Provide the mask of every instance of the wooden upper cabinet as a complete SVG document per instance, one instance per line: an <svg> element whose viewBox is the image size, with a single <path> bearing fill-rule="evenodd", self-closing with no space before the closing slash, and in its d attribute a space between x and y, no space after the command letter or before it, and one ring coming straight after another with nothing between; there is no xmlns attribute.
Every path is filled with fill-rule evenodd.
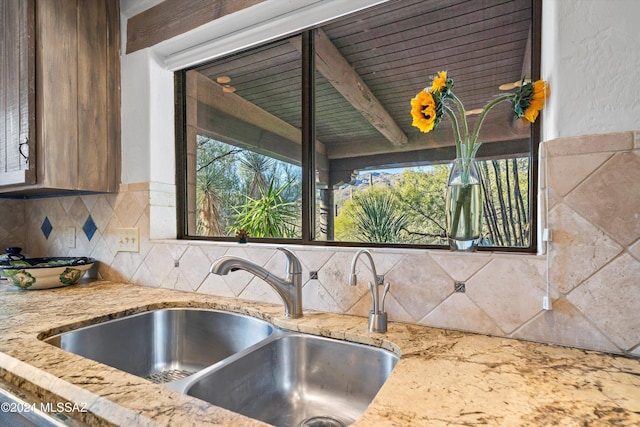
<svg viewBox="0 0 640 427"><path fill-rule="evenodd" d="M36 105L29 117L35 117L34 128L28 140L36 143L29 150L28 171L35 171L35 180L21 185L0 181L0 191L6 194L37 194L64 193L71 191L112 192L117 190L120 174L120 102L119 17L118 0L0 0L5 8L10 3L30 4L32 24L23 36L27 40L35 39L33 43L19 50L30 50L35 63L34 70L25 80L36 78L31 103ZM5 112L3 121L0 116L0 124L9 122L10 116ZM2 43L4 50L9 43L6 36ZM12 99L6 104L12 106L16 102ZM15 144L12 140L3 145Z"/></svg>
<svg viewBox="0 0 640 427"><path fill-rule="evenodd" d="M35 63L34 53L35 41L33 36L34 22L34 1L12 0L1 0L0 5L0 185L21 184L35 184L35 169L29 159L34 152L35 138Z"/></svg>

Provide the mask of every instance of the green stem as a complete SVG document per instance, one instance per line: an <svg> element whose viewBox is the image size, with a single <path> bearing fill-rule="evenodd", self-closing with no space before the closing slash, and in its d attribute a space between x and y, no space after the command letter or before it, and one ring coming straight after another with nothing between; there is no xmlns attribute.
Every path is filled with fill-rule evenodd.
<svg viewBox="0 0 640 427"><path fill-rule="evenodd" d="M469 145L474 148L469 153L471 157L475 157L477 151L481 144L476 144L480 129L487 114L494 107L501 102L513 99L514 94L509 94L503 95L493 100L486 104L480 116L478 121L475 126L472 138L469 142Z"/></svg>
<svg viewBox="0 0 640 427"><path fill-rule="evenodd" d="M477 237L475 228L473 226L477 214L472 212L472 207L474 187L471 185L465 187L459 186L458 191L455 198L450 201L453 202L451 222L449 231L449 238L456 240L471 240Z"/></svg>
<svg viewBox="0 0 640 427"><path fill-rule="evenodd" d="M469 134L467 121L466 116L466 111L463 104L459 98L452 92L450 92L451 97L457 106L461 116L463 124L464 135L465 143L466 157L469 158L469 154L471 154L469 140Z"/></svg>
<svg viewBox="0 0 640 427"><path fill-rule="evenodd" d="M443 109L452 120L452 125L454 133L454 136L456 144L456 154L457 158L461 158L461 141L460 137L458 121L456 116L452 109L446 105L443 105ZM466 125L466 119L465 121L465 127Z"/></svg>

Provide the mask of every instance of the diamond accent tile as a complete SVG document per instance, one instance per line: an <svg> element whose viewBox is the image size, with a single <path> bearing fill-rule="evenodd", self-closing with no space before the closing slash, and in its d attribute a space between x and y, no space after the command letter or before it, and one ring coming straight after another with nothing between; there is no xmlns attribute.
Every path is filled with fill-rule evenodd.
<svg viewBox="0 0 640 427"><path fill-rule="evenodd" d="M53 229L52 225L49 220L49 218L45 216L45 218L40 228L46 240L48 240L49 237Z"/></svg>
<svg viewBox="0 0 640 427"><path fill-rule="evenodd" d="M92 216L90 215L89 215L86 220L82 227L83 231L88 239L90 242L94 235L97 230L97 227L93 220Z"/></svg>

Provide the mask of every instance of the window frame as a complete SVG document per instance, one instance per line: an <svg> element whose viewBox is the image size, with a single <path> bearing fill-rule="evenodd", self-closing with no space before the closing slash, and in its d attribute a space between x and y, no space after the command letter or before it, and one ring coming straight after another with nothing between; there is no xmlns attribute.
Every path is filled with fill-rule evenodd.
<svg viewBox="0 0 640 427"><path fill-rule="evenodd" d="M272 238L251 238L251 243L284 244L293 244L309 246L420 249L428 249L449 250L447 245L360 242L324 241L314 239L315 209L315 128L315 99L314 95L315 81L315 73L313 49L314 45L313 28L297 32L302 36L302 187L302 237L298 239ZM175 130L177 239L228 242L235 242L236 238L221 236L201 236L189 234L187 228L188 203L187 194L188 190L186 108L186 73L201 64L174 71ZM489 252L536 253L539 235L537 226L538 200L538 159L542 116L531 126L529 142L530 150L529 186L528 193L531 236L528 247L479 246L478 251ZM531 72L532 80L540 80L541 60L542 0L532 0ZM267 43L274 40L264 40Z"/></svg>

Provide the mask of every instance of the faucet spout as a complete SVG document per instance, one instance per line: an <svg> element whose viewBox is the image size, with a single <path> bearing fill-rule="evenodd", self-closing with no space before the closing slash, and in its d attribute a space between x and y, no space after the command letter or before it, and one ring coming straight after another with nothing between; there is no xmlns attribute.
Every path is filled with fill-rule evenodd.
<svg viewBox="0 0 640 427"><path fill-rule="evenodd" d="M276 248L286 255L286 273L284 279L273 274L264 268L252 262L242 258L231 256L222 256L214 260L210 268L210 273L221 275L225 275L235 270L240 269L248 272L263 280L273 288L283 300L285 307L285 311L284 316L288 318L297 318L302 317L302 271L301 264L297 257L289 250L284 248Z"/></svg>
<svg viewBox="0 0 640 427"><path fill-rule="evenodd" d="M351 266L349 281L349 286L355 286L357 282L357 276L355 272L357 262L360 256L364 254L368 258L372 273L372 285L370 288L372 293L372 297L373 309L374 313L378 313L378 295L377 278L377 274L374 261L371 252L367 250L359 250L354 257L352 261Z"/></svg>
<svg viewBox="0 0 640 427"><path fill-rule="evenodd" d="M369 261L373 277L372 283L371 281L368 287L372 295L372 309L369 314L369 321L368 330L371 332L379 332L383 333L387 331L387 315L384 309L384 301L389 289L389 282L385 286L381 302L378 287L378 278L375 266L371 252L367 250L359 250L352 260L349 279L349 286L355 286L357 282L357 276L355 272L357 261L361 255L365 255Z"/></svg>

